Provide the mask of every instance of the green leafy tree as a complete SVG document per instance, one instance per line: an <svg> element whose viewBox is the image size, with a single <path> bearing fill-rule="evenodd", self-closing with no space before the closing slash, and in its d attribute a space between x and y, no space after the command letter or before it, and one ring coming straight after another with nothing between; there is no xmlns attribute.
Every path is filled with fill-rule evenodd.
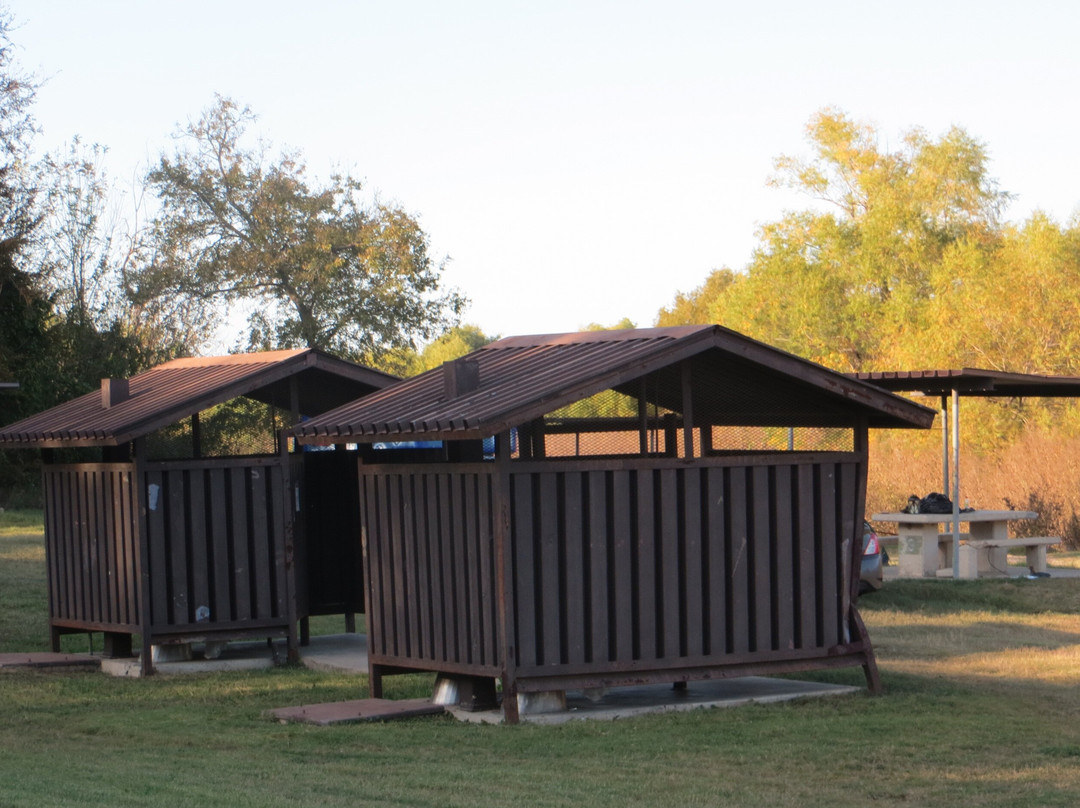
<svg viewBox="0 0 1080 808"><path fill-rule="evenodd" d="M266 144L246 145L245 135L254 118L249 109L220 96L214 105L181 133L182 145L173 156L163 156L146 180L161 206L151 228L149 260L131 276L135 302L165 299L189 300L192 309L219 317L230 304L246 304L256 312L250 316L246 346L253 348L310 346L369 361L385 352L434 337L454 322L464 305L463 297L441 287L442 265L430 260L427 237L415 218L398 206L377 202L365 205L361 183L346 174L334 176L325 186L311 183L299 155L287 153L271 158Z"/></svg>
<svg viewBox="0 0 1080 808"><path fill-rule="evenodd" d="M660 310L656 324L660 326L711 324L712 314L710 310L712 301L725 292L739 277L738 273L728 268L722 268L711 272L702 285L688 293L678 293L670 306Z"/></svg>
<svg viewBox="0 0 1080 808"><path fill-rule="evenodd" d="M664 322L706 318L846 372L890 366L932 322L942 289L937 284L943 262L961 252L993 251L1000 236L999 214L1008 199L989 175L985 147L957 127L936 140L917 129L906 134L895 151L881 149L876 129L854 122L838 110L826 109L814 116L806 129L813 155L808 159L780 156L772 184L796 189L815 202L809 209L789 213L760 229L760 242L745 273L722 273L660 314Z"/></svg>

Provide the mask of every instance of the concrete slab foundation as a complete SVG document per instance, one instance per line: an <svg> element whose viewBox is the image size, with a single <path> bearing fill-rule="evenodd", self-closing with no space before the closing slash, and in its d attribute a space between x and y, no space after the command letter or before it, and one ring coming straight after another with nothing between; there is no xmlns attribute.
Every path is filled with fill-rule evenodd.
<svg viewBox="0 0 1080 808"><path fill-rule="evenodd" d="M609 689L596 700L596 693L566 692L566 710L560 712L522 713L520 719L522 723L557 724L575 720L613 720L641 715L715 707L731 707L754 703L767 703L804 698L845 695L862 692L863 688L767 677L742 677L737 679L691 682L684 688L676 688L671 685L655 685ZM502 711L468 712L448 707L449 712L462 721L499 723L503 721Z"/></svg>

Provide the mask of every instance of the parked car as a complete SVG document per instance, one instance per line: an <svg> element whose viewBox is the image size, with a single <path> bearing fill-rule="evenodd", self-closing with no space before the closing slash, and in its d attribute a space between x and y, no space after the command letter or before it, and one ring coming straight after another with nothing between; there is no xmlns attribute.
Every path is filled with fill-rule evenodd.
<svg viewBox="0 0 1080 808"><path fill-rule="evenodd" d="M860 593L875 591L881 588L883 581L883 568L887 561L887 555L883 549L877 535L872 528L869 522L864 521L863 548L860 582Z"/></svg>

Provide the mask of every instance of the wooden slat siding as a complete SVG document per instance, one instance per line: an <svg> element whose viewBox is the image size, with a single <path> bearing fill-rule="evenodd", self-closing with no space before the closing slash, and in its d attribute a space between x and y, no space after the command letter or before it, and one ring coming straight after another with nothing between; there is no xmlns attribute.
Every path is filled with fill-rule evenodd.
<svg viewBox="0 0 1080 808"><path fill-rule="evenodd" d="M268 521L266 489L263 469L249 469L247 475L250 492L250 510L248 516L251 527L250 535L251 545L252 574L251 582L254 590L252 594L254 617L259 620L271 616L272 610L271 592L268 585L272 569L272 563L268 537L268 531L271 526Z"/></svg>
<svg viewBox="0 0 1080 808"><path fill-rule="evenodd" d="M87 621L88 617L86 613L87 563L85 544L85 538L87 514L85 475L77 474L72 476L73 498L73 511L72 530L70 536L70 558L72 563L70 572L73 584L72 591L72 605L75 618L81 621Z"/></svg>
<svg viewBox="0 0 1080 808"><path fill-rule="evenodd" d="M637 594L636 605L635 659L654 659L659 656L657 611L658 607L657 550L655 531L655 489L653 473L650 469L634 473L636 487L634 560L636 565L634 582ZM620 507L619 503L615 503L615 507Z"/></svg>
<svg viewBox="0 0 1080 808"><path fill-rule="evenodd" d="M229 551L230 537L227 505L228 489L227 470L218 468L209 469L207 482L209 507L210 529L208 556L212 571L212 585L211 620L236 620L233 606L232 589L233 576Z"/></svg>
<svg viewBox="0 0 1080 808"><path fill-rule="evenodd" d="M361 474L358 481L361 516L361 540L364 553L364 566L363 573L368 593L367 613L368 621L367 630L369 654L385 653L383 603L381 576L386 564L382 563L379 536L382 532L376 500L376 490L382 478Z"/></svg>
<svg viewBox="0 0 1080 808"><path fill-rule="evenodd" d="M467 508L465 494L466 475L454 474L450 476L450 495L451 509L450 531L454 564L455 598L450 607L453 618L456 641L456 650L455 661L467 662L472 638L472 616L469 611L471 582L469 578L469 551L465 527L465 512Z"/></svg>
<svg viewBox="0 0 1080 808"><path fill-rule="evenodd" d="M45 468L42 472L42 483L44 499L44 512L43 516L45 535L45 546L47 573L47 597L50 617L61 614L60 603L62 588L59 572L62 561L58 525L58 515L62 510L62 503L59 496L59 475Z"/></svg>
<svg viewBox="0 0 1080 808"><path fill-rule="evenodd" d="M112 504L110 500L111 492L111 481L108 475L100 471L94 474L96 522L94 541L97 547L96 562L98 566L97 587L94 607L100 621L114 623L115 602L112 596L111 583L115 577L113 565L111 523Z"/></svg>
<svg viewBox="0 0 1080 808"><path fill-rule="evenodd" d="M719 670L729 665L774 665L787 659L801 667L843 643L844 605L840 530L854 518L857 492L845 492L858 480L859 460L844 459L737 464L724 459L706 461L712 465L641 471L617 463L607 470L561 466L549 461L542 469L508 473L512 599L511 646L516 649L515 669L531 690L546 676L630 676L632 671ZM412 566L453 550L438 567L455 571L440 602L457 613L446 617L454 637L462 620L483 639L496 610L481 593L490 565L478 558L484 549L485 487L493 484L493 472L476 480L476 466L452 472L414 467L408 472L435 481L452 494L453 506L431 506L432 495L419 483L400 487L399 498L425 501L427 528L416 529ZM377 664L464 672L505 668L505 662L489 655L487 639L464 648L448 643L440 656L425 652L436 643L426 638L413 644L407 656L384 654ZM417 610L422 636L432 622L414 591L407 608ZM375 481L402 470L386 467L361 471ZM371 632L393 626L393 619L372 615ZM364 513L365 530L371 532L377 516ZM637 609L638 623L627 623L626 616ZM437 528L465 536L440 537ZM385 543L368 538L370 548ZM398 504L381 503L384 511Z"/></svg>
<svg viewBox="0 0 1080 808"><path fill-rule="evenodd" d="M186 541L186 482L183 471L177 472L166 472L163 476L165 487L165 520L163 534L157 538L163 545L166 567L166 584L168 596L167 611L161 624L173 625L191 622L188 579L188 563Z"/></svg>
<svg viewBox="0 0 1080 808"><path fill-rule="evenodd" d="M98 537L102 529L97 506L97 475L95 471L91 471L81 476L81 502L83 518L80 522L81 531L79 545L82 554L81 565L83 587L80 618L88 622L98 622L97 607L100 596L101 580L101 565L98 558L100 545Z"/></svg>
<svg viewBox="0 0 1080 808"><path fill-rule="evenodd" d="M537 568L536 554L533 542L535 534L533 509L534 499L532 492L533 479L531 475L521 475L511 474L509 479L511 495L511 535L513 562L513 585L516 609L513 622L513 632L516 639L517 656L515 663L517 667L534 667L537 663L537 641L539 627L535 594L537 584L534 576Z"/></svg>
<svg viewBox="0 0 1080 808"><path fill-rule="evenodd" d="M429 615L430 635L430 657L434 659L446 659L445 613L443 587L443 564L441 538L441 531L438 475L428 474L423 476L424 483L423 490L425 510L426 543L428 558L428 571L430 598Z"/></svg>
<svg viewBox="0 0 1080 808"><path fill-rule="evenodd" d="M406 612L406 633L408 640L405 650L405 655L411 657L422 657L422 638L425 632L421 616L421 596L418 584L419 569L417 544L418 539L414 513L417 504L421 502L417 495L417 479L415 475L406 474L401 477L400 504L402 527L403 590L403 596Z"/></svg>
<svg viewBox="0 0 1080 808"><path fill-rule="evenodd" d="M610 659L609 637L615 637L610 614L612 589L609 574L611 567L612 535L606 507L607 473L591 471L586 473L586 536L588 543L588 577L589 607L586 619L588 628L586 662L598 662Z"/></svg>
<svg viewBox="0 0 1080 808"><path fill-rule="evenodd" d="M773 567L774 563L773 526L771 519L771 507L775 494L770 483L770 467L755 467L751 473L751 489L752 539L749 550L752 561L753 619L753 628L751 636L751 646L754 651L773 650L773 624L774 616Z"/></svg>
<svg viewBox="0 0 1080 808"><path fill-rule="evenodd" d="M393 530L393 515L390 504L392 477L382 479L380 486L376 489L377 497L376 502L380 512L380 555L382 575L381 582L384 628L383 643L386 653L396 656L399 642L398 618L395 597L394 577L396 572L395 559L392 545L388 540Z"/></svg>
<svg viewBox="0 0 1080 808"><path fill-rule="evenodd" d="M114 594L113 583L115 579L115 559L113 541L113 528L112 515L113 511L111 475L103 471L98 471L95 475L95 493L97 515L96 522L98 526L94 539L98 547L97 560L99 567L98 581L99 587L96 598L95 608L100 621L112 624L116 624L116 600Z"/></svg>
<svg viewBox="0 0 1080 808"><path fill-rule="evenodd" d="M77 543L78 522L80 518L77 483L78 475L74 472L67 472L62 479L63 521L60 531L60 544L63 556L62 579L63 605L62 614L72 619L78 619L78 596L76 586L78 575L78 559L75 554Z"/></svg>
<svg viewBox="0 0 1080 808"><path fill-rule="evenodd" d="M151 611L147 622L151 625L167 625L169 621L169 597L168 566L166 558L166 545L164 541L166 526L167 500L168 494L165 484L165 475L159 471L148 471L145 476L148 504L148 511L146 523L147 561L149 572L150 600ZM156 499L150 494L156 488Z"/></svg>
<svg viewBox="0 0 1080 808"><path fill-rule="evenodd" d="M821 528L819 536L819 564L821 583L819 603L822 611L822 625L821 646L826 647L836 645L841 638L840 625L842 621L837 595L840 591L839 569L840 543L837 533L837 490L836 467L832 464L823 464L817 467L819 500L817 504L817 516L820 520Z"/></svg>
<svg viewBox="0 0 1080 808"><path fill-rule="evenodd" d="M750 651L750 638L752 631L749 597L750 559L750 539L748 520L748 469L736 467L729 470L728 486L725 497L728 532L726 576L728 584L727 605L728 653L744 655Z"/></svg>
<svg viewBox="0 0 1080 808"><path fill-rule="evenodd" d="M411 637L409 632L408 609L409 592L405 584L405 570L408 560L405 551L406 542L403 533L403 475L390 475L386 480L384 507L388 516L384 537L388 552L386 557L392 574L387 581L388 587L386 595L393 606L391 625L393 629L391 637L390 651L394 656L405 657L409 655Z"/></svg>
<svg viewBox="0 0 1080 808"><path fill-rule="evenodd" d="M703 512L703 540L705 560L703 567L706 573L703 583L703 593L706 604L707 625L703 627L703 634L706 639L704 654L717 655L726 653L728 645L727 602L729 583L727 572L727 555L728 537L725 513L727 509L727 493L726 489L727 469L719 467L704 468L705 484L702 494L705 506Z"/></svg>
<svg viewBox="0 0 1080 808"><path fill-rule="evenodd" d="M702 471L697 469L689 469L682 477L679 506L681 520L679 528L682 541L679 576L679 591L684 594L680 607L683 628L679 650L679 656L701 656L704 652L704 628L707 612L706 588L703 584L703 575L706 569L706 558L703 554L704 541L702 518Z"/></svg>
<svg viewBox="0 0 1080 808"><path fill-rule="evenodd" d="M820 593L817 569L816 539L818 528L814 518L814 467L801 464L797 469L796 536L798 551L796 556L798 563L796 578L797 585L796 602L801 605L797 627L797 647L802 648L816 647L820 644L818 622Z"/></svg>
<svg viewBox="0 0 1080 808"><path fill-rule="evenodd" d="M252 562L250 554L250 545L248 511L248 470L242 467L227 469L230 517L230 544L232 552L232 560L231 564L233 590L231 599L233 619L243 621L258 616L253 614L251 592Z"/></svg>
<svg viewBox="0 0 1080 808"><path fill-rule="evenodd" d="M206 487L207 483L206 472L191 471L188 478L188 522L189 532L186 538L189 546L191 591L191 620L196 621L199 607L205 607L210 613L209 620L220 619L213 610L210 595L211 586L210 579L211 571L209 562L207 530Z"/></svg>
<svg viewBox="0 0 1080 808"><path fill-rule="evenodd" d="M443 619L444 643L444 658L454 660L461 658L458 642L456 605L458 598L459 583L456 574L457 566L460 562L455 552L452 524L453 511L451 479L453 475L443 473L437 477L440 527L439 542L442 564L442 598L440 609Z"/></svg>
<svg viewBox="0 0 1080 808"><path fill-rule="evenodd" d="M848 608L851 602L851 594L854 590L854 579L858 579L861 569L861 516L858 512L859 468L854 464L839 464L837 502L840 515L838 534L841 540L840 557L838 561L839 583L843 593L842 604L837 616L841 641L848 642L851 638L847 622ZM846 550L843 542L847 541Z"/></svg>
<svg viewBox="0 0 1080 808"><path fill-rule="evenodd" d="M481 594L480 616L483 626L483 641L481 649L481 660L488 665L498 665L500 661L498 650L499 624L497 604L497 591L498 571L496 567L495 530L495 501L494 487L498 478L493 474L486 474L479 477L477 510L478 518L477 537L479 544L478 588Z"/></svg>
<svg viewBox="0 0 1080 808"><path fill-rule="evenodd" d="M563 507L560 551L563 574L563 613L565 646L562 650L563 660L570 664L580 664L586 661L586 643L587 583L589 556L588 530L583 530L583 503L585 479L581 474L560 475L563 483Z"/></svg>
<svg viewBox="0 0 1080 808"><path fill-rule="evenodd" d="M125 507L128 496L123 475L115 472L106 472L109 492L105 504L108 510L106 541L108 545L109 571L107 589L110 608L108 616L110 623L131 623L127 608L127 594L129 583L129 579L125 556L129 529Z"/></svg>
<svg viewBox="0 0 1080 808"><path fill-rule="evenodd" d="M538 649L538 662L545 665L556 665L564 662L561 656L561 639L564 634L564 618L565 596L560 585L559 544L559 498L557 486L557 476L553 473L538 474L539 489L534 509L539 525L536 534L539 544L537 555L539 570L539 591L535 594L540 624L537 629Z"/></svg>
<svg viewBox="0 0 1080 808"><path fill-rule="evenodd" d="M633 560L635 540L632 530L632 514L628 504L631 500L631 477L629 473L618 471L611 471L607 478L610 484L605 496L607 511L612 526L613 548L611 563L613 572L611 579L614 596L609 599L611 622L614 638L609 644L611 660L634 658L636 629L634 615L635 611L634 566Z"/></svg>
<svg viewBox="0 0 1080 808"><path fill-rule="evenodd" d="M491 517L486 511L492 499L492 474L448 475L444 473L411 473L361 474L359 485L362 496L361 521L369 565L369 647L378 665L420 660L436 669L485 669L489 674L500 659L494 598L496 570Z"/></svg>
<svg viewBox="0 0 1080 808"><path fill-rule="evenodd" d="M662 565L657 580L660 588L658 608L658 656L665 658L676 658L684 655L685 635L685 621L683 604L685 599L685 590L680 568L680 558L685 552L685 536L680 529L682 503L679 497L678 478L684 475L673 469L665 469L655 473L659 487L657 498L659 511L656 515L658 542L658 557Z"/></svg>
<svg viewBox="0 0 1080 808"><path fill-rule="evenodd" d="M288 615L288 602L290 588L287 579L288 573L285 518L287 513L293 513L292 492L286 486L285 468L281 465L271 467L267 482L267 513L269 517L272 559L272 576L269 580L273 612L272 617L285 619ZM288 498L289 502L283 502L283 498Z"/></svg>
<svg viewBox="0 0 1080 808"><path fill-rule="evenodd" d="M133 628L138 621L138 612L133 606L136 595L126 589L134 577L131 568L134 564L134 508L131 501L130 464L86 464L82 466L47 466L43 469L44 515L49 617L53 625L97 630Z"/></svg>
<svg viewBox="0 0 1080 808"><path fill-rule="evenodd" d="M774 493L772 503L775 532L775 547L776 649L785 650L796 648L795 621L799 610L797 605L795 575L796 564L795 515L792 480L794 469L786 464L775 468Z"/></svg>

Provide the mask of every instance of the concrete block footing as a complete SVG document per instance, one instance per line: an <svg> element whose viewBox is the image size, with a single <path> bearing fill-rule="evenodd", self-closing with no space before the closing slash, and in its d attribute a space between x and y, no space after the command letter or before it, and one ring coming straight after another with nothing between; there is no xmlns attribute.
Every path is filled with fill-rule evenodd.
<svg viewBox="0 0 1080 808"><path fill-rule="evenodd" d="M533 692L519 693L517 697L518 703L518 711L521 716L563 712L567 710L566 691L541 691Z"/></svg>

